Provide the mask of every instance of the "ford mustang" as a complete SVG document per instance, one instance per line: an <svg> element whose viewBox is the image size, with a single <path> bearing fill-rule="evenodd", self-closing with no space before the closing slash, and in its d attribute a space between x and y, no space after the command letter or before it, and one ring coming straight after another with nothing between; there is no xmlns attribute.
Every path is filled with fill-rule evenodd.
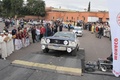
<svg viewBox="0 0 120 80"><path fill-rule="evenodd" d="M66 51L69 53L70 53L75 56L77 51L79 50L79 45L80 47L79 43L79 39L78 41L76 34L72 32L59 32L55 33L53 36L47 37L43 37L41 40L41 47L44 53L48 53L50 49L51 50Z"/></svg>

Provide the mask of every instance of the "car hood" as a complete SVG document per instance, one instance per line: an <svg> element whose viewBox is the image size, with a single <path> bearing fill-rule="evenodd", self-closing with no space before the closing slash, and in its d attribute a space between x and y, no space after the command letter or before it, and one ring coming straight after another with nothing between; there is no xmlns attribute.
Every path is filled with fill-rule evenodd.
<svg viewBox="0 0 120 80"><path fill-rule="evenodd" d="M80 30L73 30L73 32L83 32Z"/></svg>
<svg viewBox="0 0 120 80"><path fill-rule="evenodd" d="M49 39L52 39L63 40L75 41L75 39L73 38L63 37L59 37L52 36L48 37L45 38Z"/></svg>

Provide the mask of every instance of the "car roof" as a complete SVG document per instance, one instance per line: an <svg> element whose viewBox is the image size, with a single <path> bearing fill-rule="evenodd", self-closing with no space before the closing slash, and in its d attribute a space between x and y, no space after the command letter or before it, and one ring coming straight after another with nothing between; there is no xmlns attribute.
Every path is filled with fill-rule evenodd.
<svg viewBox="0 0 120 80"><path fill-rule="evenodd" d="M59 33L72 33L75 34L72 32L66 31L62 31L60 32L56 32Z"/></svg>
<svg viewBox="0 0 120 80"><path fill-rule="evenodd" d="M74 27L74 29L77 28L77 29L81 29L83 27Z"/></svg>
<svg viewBox="0 0 120 80"><path fill-rule="evenodd" d="M63 31L61 32L56 32L54 35L58 34L56 35L61 34L66 36L67 35L72 35L70 36L75 35L75 33L66 31L67 32Z"/></svg>

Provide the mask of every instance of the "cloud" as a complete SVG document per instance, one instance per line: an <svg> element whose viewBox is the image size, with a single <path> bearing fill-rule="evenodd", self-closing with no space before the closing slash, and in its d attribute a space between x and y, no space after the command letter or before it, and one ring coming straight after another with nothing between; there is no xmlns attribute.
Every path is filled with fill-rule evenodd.
<svg viewBox="0 0 120 80"><path fill-rule="evenodd" d="M46 4L46 6L50 6L58 8L61 6L61 8L64 8L78 10L84 10L86 8L87 10L89 1L91 2L91 9L96 10L108 10L107 5L107 0L44 0Z"/></svg>

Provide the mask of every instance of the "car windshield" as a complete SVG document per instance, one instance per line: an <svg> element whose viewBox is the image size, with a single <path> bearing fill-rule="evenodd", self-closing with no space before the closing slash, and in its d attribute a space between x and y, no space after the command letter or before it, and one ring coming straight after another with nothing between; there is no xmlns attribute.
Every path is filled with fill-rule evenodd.
<svg viewBox="0 0 120 80"><path fill-rule="evenodd" d="M76 28L78 27L74 28L74 30L82 30L82 28Z"/></svg>
<svg viewBox="0 0 120 80"><path fill-rule="evenodd" d="M37 23L37 21L33 21L33 23Z"/></svg>
<svg viewBox="0 0 120 80"><path fill-rule="evenodd" d="M74 39L75 38L75 34L74 34L70 32L58 32L54 34L54 37L61 37Z"/></svg>

